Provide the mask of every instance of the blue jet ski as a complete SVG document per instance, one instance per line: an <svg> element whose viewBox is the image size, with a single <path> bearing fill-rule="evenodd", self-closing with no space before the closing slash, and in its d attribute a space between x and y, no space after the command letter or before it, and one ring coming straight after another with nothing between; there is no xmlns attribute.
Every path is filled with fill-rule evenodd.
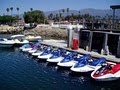
<svg viewBox="0 0 120 90"><path fill-rule="evenodd" d="M106 59L105 58L95 59L97 60L92 60L92 57L91 59L88 55L85 59L80 62L77 63L71 67L71 70L75 72L88 72L93 71L97 68L101 66L101 64L105 63Z"/></svg>
<svg viewBox="0 0 120 90"><path fill-rule="evenodd" d="M63 57L66 53L67 51L64 49L60 50L59 50L53 54L50 58L47 59L48 62L57 63L63 59L65 57Z"/></svg>
<svg viewBox="0 0 120 90"><path fill-rule="evenodd" d="M65 55L63 59L56 64L59 66L66 67L70 67L74 65L77 61L73 59L77 58L78 54L78 52L70 52L72 53L67 53L69 54Z"/></svg>

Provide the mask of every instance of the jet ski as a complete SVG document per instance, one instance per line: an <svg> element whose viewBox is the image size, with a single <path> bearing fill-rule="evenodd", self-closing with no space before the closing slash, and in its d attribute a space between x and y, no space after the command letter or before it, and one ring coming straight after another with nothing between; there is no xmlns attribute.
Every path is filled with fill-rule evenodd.
<svg viewBox="0 0 120 90"><path fill-rule="evenodd" d="M43 51L38 57L40 59L44 59L45 60L51 57L58 49L58 48L49 47Z"/></svg>
<svg viewBox="0 0 120 90"><path fill-rule="evenodd" d="M48 47L41 45L40 48L38 48L34 53L33 51L32 56L36 57L43 53L43 51Z"/></svg>
<svg viewBox="0 0 120 90"><path fill-rule="evenodd" d="M65 55L63 59L57 63L58 66L65 67L70 67L74 65L77 61L73 60L76 58L77 58L78 54L78 52L72 52L67 55Z"/></svg>
<svg viewBox="0 0 120 90"><path fill-rule="evenodd" d="M36 50L40 47L38 46L33 47L31 50L30 50L27 52L31 54L35 52L36 51L38 51Z"/></svg>
<svg viewBox="0 0 120 90"><path fill-rule="evenodd" d="M32 43L29 47L25 48L22 49L23 52L27 52L37 47L38 46L40 46L40 43L38 42L36 43Z"/></svg>
<svg viewBox="0 0 120 90"><path fill-rule="evenodd" d="M57 63L63 59L64 59L64 55L65 55L67 51L64 49L60 49L62 50L58 50L58 52L54 53L51 57L47 59L48 62Z"/></svg>
<svg viewBox="0 0 120 90"><path fill-rule="evenodd" d="M100 65L102 66L96 69L96 70L91 73L91 77L96 80L99 81L109 81L116 80L120 78L120 64L111 64L107 63L103 65Z"/></svg>
<svg viewBox="0 0 120 90"><path fill-rule="evenodd" d="M26 44L22 45L19 49L21 50L24 49L31 46L29 45L31 44Z"/></svg>
<svg viewBox="0 0 120 90"><path fill-rule="evenodd" d="M79 59L82 59L80 60L79 61L79 62L72 66L71 69L72 71L77 72L89 72L95 70L95 68L102 66L100 65L104 63L105 63L106 59L105 58L95 59L97 60L92 60L92 57L88 55L86 55L86 57L85 55L83 59L83 57Z"/></svg>
<svg viewBox="0 0 120 90"><path fill-rule="evenodd" d="M28 52L31 54L35 52L36 50L37 52L37 50L40 46L41 44L38 42L37 42L34 47L30 50Z"/></svg>

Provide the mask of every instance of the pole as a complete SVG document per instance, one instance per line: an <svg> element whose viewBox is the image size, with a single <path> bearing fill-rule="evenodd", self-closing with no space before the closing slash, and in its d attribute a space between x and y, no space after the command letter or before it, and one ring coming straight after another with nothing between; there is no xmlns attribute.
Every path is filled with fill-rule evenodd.
<svg viewBox="0 0 120 90"><path fill-rule="evenodd" d="M112 29L116 28L115 27L115 24L114 26L115 22L114 23L115 15L115 9L113 9L113 13L112 24Z"/></svg>
<svg viewBox="0 0 120 90"><path fill-rule="evenodd" d="M120 58L120 35L119 37L117 50L117 58Z"/></svg>
<svg viewBox="0 0 120 90"><path fill-rule="evenodd" d="M90 31L90 35L89 42L89 46L88 49L89 47L88 51L91 51L92 43L93 33L94 32Z"/></svg>
<svg viewBox="0 0 120 90"><path fill-rule="evenodd" d="M70 48L71 48L72 42L72 26L70 24L67 28L67 47Z"/></svg>
<svg viewBox="0 0 120 90"><path fill-rule="evenodd" d="M108 35L109 34L105 33L104 44L104 48L105 54L109 55L108 44L107 46L108 39Z"/></svg>

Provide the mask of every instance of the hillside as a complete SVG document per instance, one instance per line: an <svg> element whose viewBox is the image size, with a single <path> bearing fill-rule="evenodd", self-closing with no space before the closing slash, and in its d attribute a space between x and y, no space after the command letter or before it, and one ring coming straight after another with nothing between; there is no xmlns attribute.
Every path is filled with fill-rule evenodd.
<svg viewBox="0 0 120 90"><path fill-rule="evenodd" d="M80 14L84 14L89 13L90 15L94 15L94 16L98 15L103 17L104 16L107 14L110 15L112 15L112 10L110 9L103 10L101 9L95 9L90 8L86 9L82 9L80 10ZM55 11L50 11L44 12L47 17L50 13L54 14L54 15L59 13L59 10L53 10ZM74 13L74 15L77 15L78 14L78 10L70 10L69 14ZM117 15L120 19L120 10L116 10L116 17ZM65 17L67 14L67 12L65 12L64 15Z"/></svg>

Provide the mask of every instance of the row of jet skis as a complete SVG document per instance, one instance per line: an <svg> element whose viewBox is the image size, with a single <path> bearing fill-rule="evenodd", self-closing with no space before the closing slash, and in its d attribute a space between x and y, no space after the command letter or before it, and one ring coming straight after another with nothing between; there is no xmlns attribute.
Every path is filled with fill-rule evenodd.
<svg viewBox="0 0 120 90"><path fill-rule="evenodd" d="M79 73L82 72L80 73L87 72L92 72L91 75L92 78L98 81L106 81L115 80L120 78L120 64L113 63L109 62L107 62L105 58L93 59L90 54L82 55L81 56L78 52L74 51L70 52L64 49L54 47L50 46L48 46L40 44L40 42L35 42L37 43L26 44L20 47L20 50L24 52L27 52L36 57L40 59L38 60L46 60L48 62L55 63L59 66L62 67L66 67L70 68L71 71Z"/></svg>

